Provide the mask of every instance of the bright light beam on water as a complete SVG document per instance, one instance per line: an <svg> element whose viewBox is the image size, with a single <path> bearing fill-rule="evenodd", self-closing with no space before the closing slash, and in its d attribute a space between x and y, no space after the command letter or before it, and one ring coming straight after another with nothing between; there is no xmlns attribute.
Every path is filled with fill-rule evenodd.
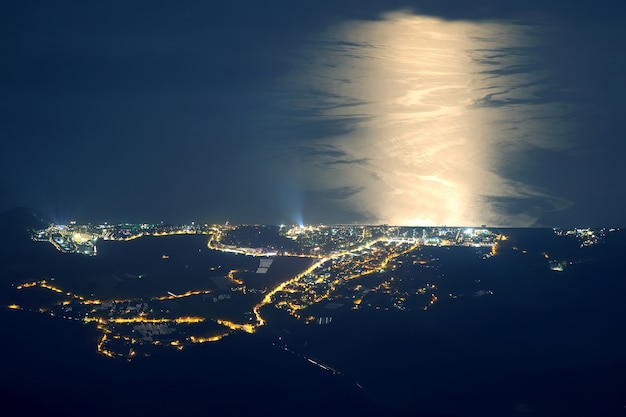
<svg viewBox="0 0 626 417"><path fill-rule="evenodd" d="M298 169L306 172L307 188L315 190L347 190L346 195L334 203L362 214L369 222L414 225L464 225L479 224L519 226L532 225L543 212L565 208L569 202L506 177L505 171L520 151L531 148L563 150L569 146L560 122L567 116L568 108L542 98L546 77L537 61L534 34L538 28L523 24L507 22L454 22L396 12L376 21L348 21L314 38L302 51L298 73L283 83L282 89L289 91L289 106L306 110L308 121L312 118L319 123L339 123L344 132L319 138L306 149L316 157L304 157Z"/></svg>

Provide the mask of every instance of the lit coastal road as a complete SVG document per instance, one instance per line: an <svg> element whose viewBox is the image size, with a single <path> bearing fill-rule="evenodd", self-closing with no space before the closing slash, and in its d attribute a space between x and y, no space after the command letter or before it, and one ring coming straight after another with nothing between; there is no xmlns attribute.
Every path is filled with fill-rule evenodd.
<svg viewBox="0 0 626 417"><path fill-rule="evenodd" d="M273 303L272 297L277 293L283 291L285 287L291 284L296 283L322 265L330 259L326 258L323 258L315 263L307 269L293 278L280 284L268 293L265 296L262 301L253 308L254 313L256 317L257 322L257 326L261 326L265 324L265 320L261 317L260 310L263 306Z"/></svg>
<svg viewBox="0 0 626 417"><path fill-rule="evenodd" d="M281 305L288 305L290 314L307 306L321 301L329 297L339 284L346 281L356 279L384 269L386 265L390 260L413 250L419 247L419 243L415 241L408 247L397 252L393 251L387 251L384 256L373 264L364 262L357 262L357 257L367 256L365 253L360 253L379 243L399 243L392 239L386 239L380 238L348 251L337 253L319 260L304 271L291 279L283 282L266 294L262 301L253 308L257 322L257 326L263 326L266 322L261 315L260 310L264 306L276 303L274 296L282 292L295 294L301 298L311 291L317 284L322 284L328 287L325 293L313 297L310 303L300 303L280 301ZM351 261L330 266L336 270L341 270L345 273L330 281L326 281L322 278L314 280L315 284L298 285L307 277L315 276L315 271L327 263L331 263L349 255ZM364 266L364 269L357 273L349 273L355 266ZM372 262L375 259L367 259Z"/></svg>

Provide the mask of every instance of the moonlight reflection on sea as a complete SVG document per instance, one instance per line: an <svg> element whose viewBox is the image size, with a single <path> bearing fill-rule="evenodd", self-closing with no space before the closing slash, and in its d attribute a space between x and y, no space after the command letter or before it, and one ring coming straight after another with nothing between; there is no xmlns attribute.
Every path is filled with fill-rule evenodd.
<svg viewBox="0 0 626 417"><path fill-rule="evenodd" d="M511 178L503 170L513 164L517 153L530 148L562 150L569 146L561 120L569 114L567 106L542 98L542 91L548 88L547 74L537 63L539 26L515 22L474 22L452 21L395 12L375 21L348 21L312 38L299 57L299 71L290 78L282 80L283 104L302 111L301 122L322 121L341 126L337 134L326 135L299 149L301 158L291 159L292 170L304 173L306 188L317 190L347 209L362 213L370 222L411 225L448 225L487 224L525 226L532 225L543 212L565 208L570 202ZM512 200L533 208L512 214L505 206Z"/></svg>

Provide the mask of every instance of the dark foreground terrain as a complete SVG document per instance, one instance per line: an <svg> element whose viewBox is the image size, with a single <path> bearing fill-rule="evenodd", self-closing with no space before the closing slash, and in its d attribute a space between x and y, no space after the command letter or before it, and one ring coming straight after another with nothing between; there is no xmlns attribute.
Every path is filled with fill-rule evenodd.
<svg viewBox="0 0 626 417"><path fill-rule="evenodd" d="M253 334L235 333L216 343L193 345L184 349L155 348L150 355L130 362L99 355L95 347L99 334L93 323L63 320L34 312L4 308L14 302L14 284L54 274L71 282L86 273L85 282L97 282L92 263L98 262L100 275L116 274L116 268L138 268L133 274L150 264L150 241L120 242L100 259L63 255L48 245L30 241L24 230L37 225L37 219L21 211L2 218L3 241L0 262L0 361L2 372L0 396L4 409L14 409L19 415L169 415L181 413L197 415L369 415L492 416L626 415L626 281L622 262L626 240L621 230L608 235L602 242L583 248L575 238L557 236L549 229L509 229L495 256L484 257L485 250L468 247L423 247L396 260L394 266L350 283L324 304L309 307L313 315L333 317L327 324L305 323L270 305L262 309L268 324ZM185 275L192 281L200 279L192 273L180 275L198 260L194 258L159 271L183 288ZM301 267L285 264L267 279L276 283ZM169 251L196 244L179 237L161 244ZM247 256L232 256L228 268L256 266ZM220 257L205 254L207 265ZM563 271L554 271L555 261L563 263ZM100 291L116 291L104 285ZM82 292L84 283L74 282Z"/></svg>

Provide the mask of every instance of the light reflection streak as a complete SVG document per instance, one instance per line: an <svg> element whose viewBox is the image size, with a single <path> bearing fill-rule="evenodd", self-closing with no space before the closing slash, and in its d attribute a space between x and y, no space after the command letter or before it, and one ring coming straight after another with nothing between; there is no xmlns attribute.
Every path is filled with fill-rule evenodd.
<svg viewBox="0 0 626 417"><path fill-rule="evenodd" d="M315 145L320 150L316 158L304 157L297 169L308 171L306 187L322 191L330 189L355 189L361 191L336 200L351 210L365 214L370 222L409 225L471 225L528 226L534 224L542 213L567 207L569 202L507 176L502 169L513 164L517 153L530 148L562 150L570 146L561 122L570 111L561 104L547 101L542 95L547 74L540 69L536 55L536 27L514 22L477 22L443 21L436 18L394 13L375 21L357 21L345 22L312 39L294 78L284 82L291 94L286 100L294 107L308 110L319 123L342 121L351 129L348 133L318 139ZM514 200L530 208L513 213L505 204Z"/></svg>

